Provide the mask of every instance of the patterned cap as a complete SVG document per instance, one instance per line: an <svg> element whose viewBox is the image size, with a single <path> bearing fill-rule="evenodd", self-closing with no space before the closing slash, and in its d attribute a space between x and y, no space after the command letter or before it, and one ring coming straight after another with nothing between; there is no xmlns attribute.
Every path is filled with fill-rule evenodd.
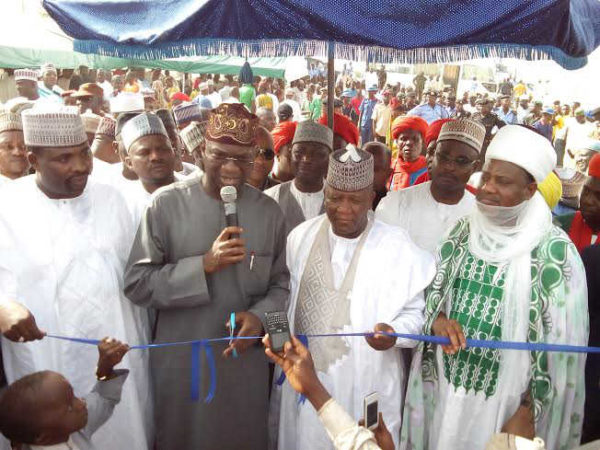
<svg viewBox="0 0 600 450"><path fill-rule="evenodd" d="M22 118L25 144L28 146L45 147L70 147L80 145L87 142L87 137L81 117L76 107L50 103L40 103L33 108L27 110L22 113Z"/></svg>
<svg viewBox="0 0 600 450"><path fill-rule="evenodd" d="M196 103L186 102L173 108L173 112L177 125L187 122L194 121L202 121L202 115L200 105Z"/></svg>
<svg viewBox="0 0 600 450"><path fill-rule="evenodd" d="M333 131L327 127L311 121L305 121L298 123L292 144L303 142L315 142L327 146L331 151L333 146Z"/></svg>
<svg viewBox="0 0 600 450"><path fill-rule="evenodd" d="M116 122L112 117L105 116L100 119L100 121L96 131L96 134L106 135L114 139L115 137L116 126Z"/></svg>
<svg viewBox="0 0 600 450"><path fill-rule="evenodd" d="M54 65L50 63L45 63L47 64L42 65L40 71L40 72L42 76L46 73L48 72L52 72L57 73L57 70Z"/></svg>
<svg viewBox="0 0 600 450"><path fill-rule="evenodd" d="M374 176L374 159L372 154L358 149L354 145L350 144L345 149L341 149L334 152L330 156L327 178L327 184L333 188L342 191L349 192L353 192L368 188L373 184Z"/></svg>
<svg viewBox="0 0 600 450"><path fill-rule="evenodd" d="M173 115L173 114L170 109L166 109L162 108L164 109L159 109L155 111L155 113L162 122L166 130L167 129L177 129Z"/></svg>
<svg viewBox="0 0 600 450"><path fill-rule="evenodd" d="M180 135L183 142L189 154L191 154L193 150L202 144L205 140L202 129L199 125L195 123L191 123L180 131Z"/></svg>
<svg viewBox="0 0 600 450"><path fill-rule="evenodd" d="M84 124L85 132L88 133L95 134L99 125L100 121L102 117L94 113L89 109L83 114L80 115Z"/></svg>
<svg viewBox="0 0 600 450"><path fill-rule="evenodd" d="M20 70L15 70L14 75L15 81L18 81L25 80L37 82L38 80L39 75L37 71L32 69L18 69Z"/></svg>
<svg viewBox="0 0 600 450"><path fill-rule="evenodd" d="M0 132L9 131L22 131L23 127L21 118L20 114L16 114L9 111L0 111Z"/></svg>
<svg viewBox="0 0 600 450"><path fill-rule="evenodd" d="M250 146L254 145L255 141L256 129L258 125L258 117L248 111L244 105L240 103L233 103L231 104L222 104L218 107L212 110L209 117L209 121L206 132L206 139L215 142L237 145Z"/></svg>
<svg viewBox="0 0 600 450"><path fill-rule="evenodd" d="M474 148L477 152L481 152L484 140L486 134L486 130L484 126L478 122L468 119L462 119L444 123L437 139L437 142L448 140L454 140L462 142Z"/></svg>
<svg viewBox="0 0 600 450"><path fill-rule="evenodd" d="M164 135L168 140L168 135L160 118L155 113L142 113L128 121L123 127L121 134L121 138L126 149L129 151L130 146L137 140L142 137L150 135Z"/></svg>
<svg viewBox="0 0 600 450"><path fill-rule="evenodd" d="M133 93L125 92L118 95L110 100L110 109L112 114L116 116L121 113L127 113L132 112L139 113L143 112L145 108L143 95L139 93Z"/></svg>

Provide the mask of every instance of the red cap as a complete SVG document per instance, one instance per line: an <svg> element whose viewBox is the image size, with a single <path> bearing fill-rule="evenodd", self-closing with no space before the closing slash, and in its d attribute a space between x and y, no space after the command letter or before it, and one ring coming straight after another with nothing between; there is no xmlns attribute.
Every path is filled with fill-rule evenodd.
<svg viewBox="0 0 600 450"><path fill-rule="evenodd" d="M589 164L588 173L589 176L595 178L600 178L600 153L596 153L591 159Z"/></svg>
<svg viewBox="0 0 600 450"><path fill-rule="evenodd" d="M280 123L273 129L271 133L273 138L274 148L275 154L279 154L280 149L285 145L292 142L294 137L297 125L298 122L286 121Z"/></svg>
<svg viewBox="0 0 600 450"><path fill-rule="evenodd" d="M439 136L441 129L442 125L447 122L453 121L456 119L440 119L435 121L430 124L425 137L425 148L427 148L431 142L431 141L436 140Z"/></svg>
<svg viewBox="0 0 600 450"><path fill-rule="evenodd" d="M338 113L334 113L334 133L342 137L346 142L354 145L358 145L359 133L357 126L346 116L342 114ZM327 127L328 123L328 119L327 114L323 114L318 123Z"/></svg>
<svg viewBox="0 0 600 450"><path fill-rule="evenodd" d="M425 120L417 116L400 116L395 119L392 125L392 138L397 139L401 132L409 129L413 129L419 132L424 140L429 126Z"/></svg>

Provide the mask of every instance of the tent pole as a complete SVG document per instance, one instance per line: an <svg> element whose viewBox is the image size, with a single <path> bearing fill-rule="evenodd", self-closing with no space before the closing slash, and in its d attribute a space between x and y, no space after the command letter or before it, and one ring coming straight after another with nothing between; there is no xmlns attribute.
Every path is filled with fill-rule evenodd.
<svg viewBox="0 0 600 450"><path fill-rule="evenodd" d="M335 86L334 52L335 49L333 41L328 41L328 64L327 75L328 79L327 88L327 96L328 100L327 107L328 127L333 130L334 126L334 108Z"/></svg>

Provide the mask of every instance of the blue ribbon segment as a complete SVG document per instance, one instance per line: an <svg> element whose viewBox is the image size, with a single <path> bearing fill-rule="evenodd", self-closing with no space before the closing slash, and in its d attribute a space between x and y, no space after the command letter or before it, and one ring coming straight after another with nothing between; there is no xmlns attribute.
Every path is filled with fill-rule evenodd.
<svg viewBox="0 0 600 450"><path fill-rule="evenodd" d="M209 373L209 390L203 402L210 403L216 395L217 379L215 356L211 344L218 343L229 343L233 340L252 340L261 339L262 336L232 336L226 337L187 341L134 345L129 348L139 350L187 345L191 346L191 366L190 396L193 402L199 401L202 384L202 354L204 353ZM600 353L600 347L578 346L566 344L533 343L525 342L498 341L467 339L467 348L472 347L544 352L593 353ZM436 336L398 333L382 333L390 336L441 345L451 344L449 338ZM370 333L350 333L328 334L296 335L298 339L308 348L308 338L349 337L359 337L374 336ZM94 339L71 337L52 334L47 334L45 337L77 343L96 346L102 341ZM283 372L276 382L280 387L284 382L286 378ZM300 405L306 401L305 397L301 394L298 401ZM231 315L232 331L235 324L235 313Z"/></svg>
<svg viewBox="0 0 600 450"><path fill-rule="evenodd" d="M190 395L191 399L195 402L199 400L200 395L200 391L202 383L201 352L203 346L204 346L203 342L198 341L191 344L191 370L190 391Z"/></svg>

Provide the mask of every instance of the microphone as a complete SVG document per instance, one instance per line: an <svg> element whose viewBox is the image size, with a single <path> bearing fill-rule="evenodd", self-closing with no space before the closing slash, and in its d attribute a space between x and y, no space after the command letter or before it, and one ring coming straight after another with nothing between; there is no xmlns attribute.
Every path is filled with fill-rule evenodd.
<svg viewBox="0 0 600 450"><path fill-rule="evenodd" d="M233 226L238 227L237 206L236 208L237 192L235 186L223 186L220 191L220 195L224 205L226 221L226 224L228 227ZM239 234L235 233L231 235L231 239L239 238Z"/></svg>

